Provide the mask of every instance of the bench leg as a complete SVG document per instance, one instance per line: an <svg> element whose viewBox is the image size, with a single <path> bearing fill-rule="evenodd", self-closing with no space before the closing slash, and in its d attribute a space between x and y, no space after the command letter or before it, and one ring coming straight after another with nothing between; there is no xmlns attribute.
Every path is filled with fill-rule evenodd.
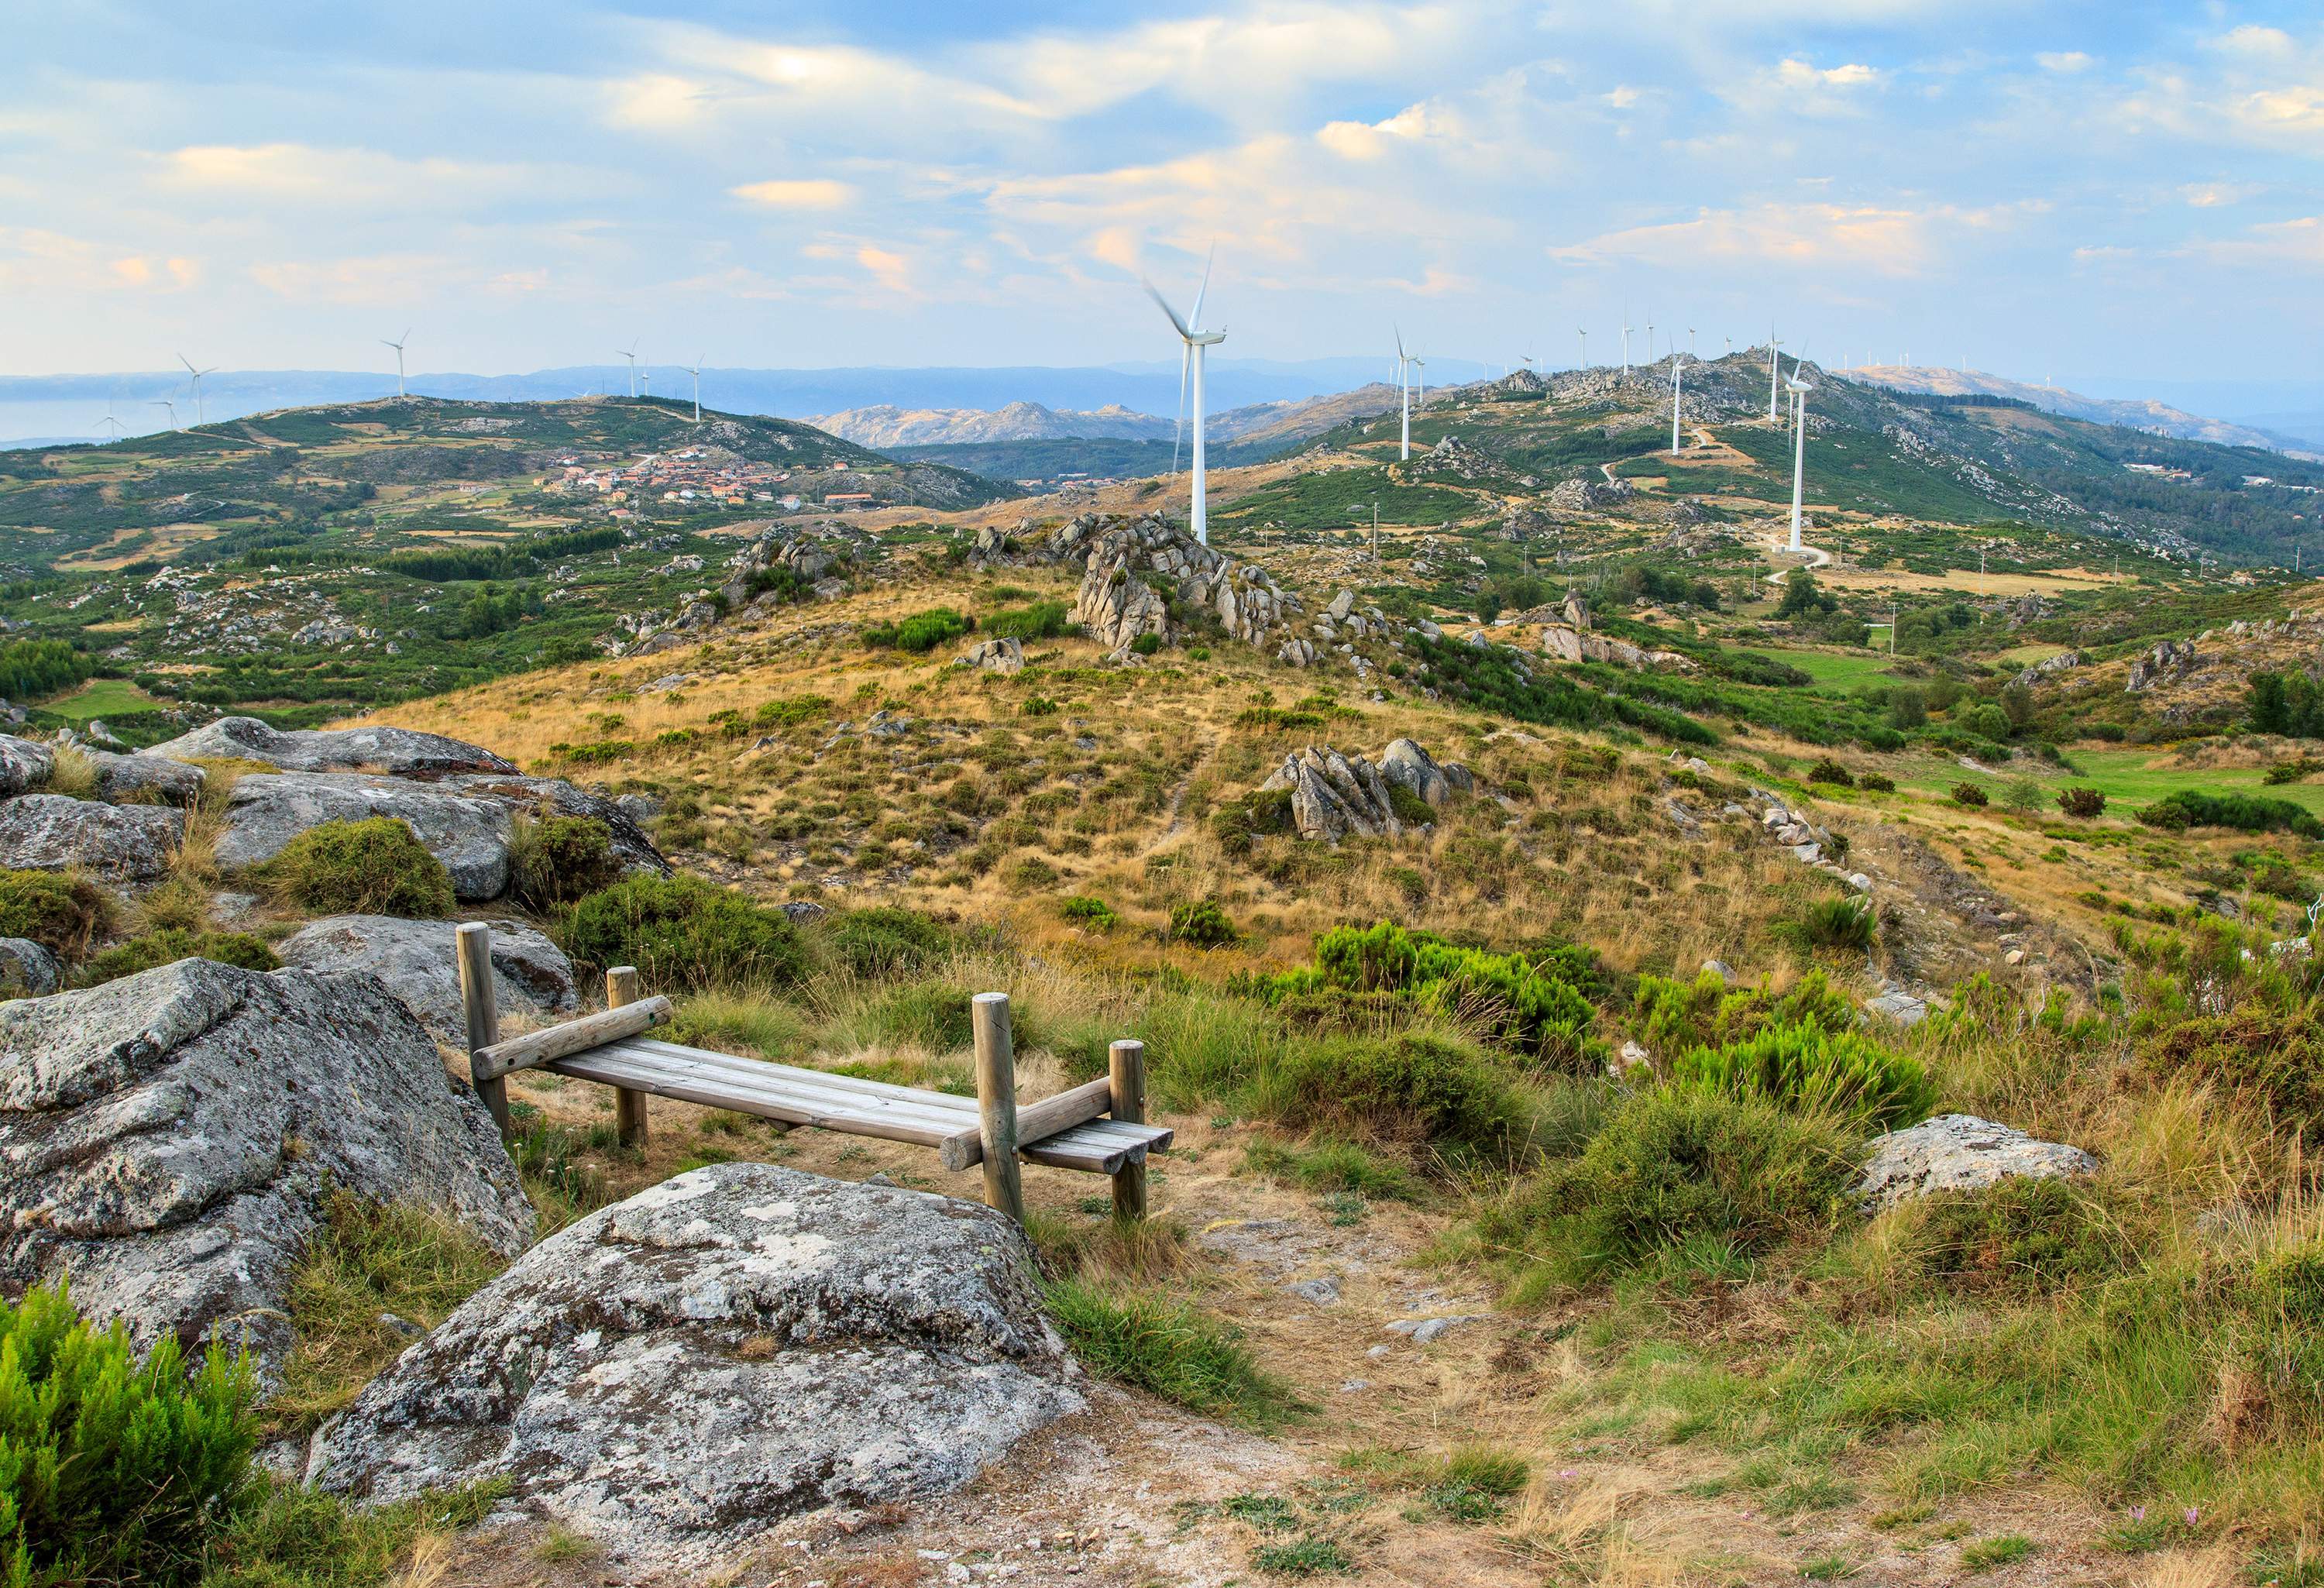
<svg viewBox="0 0 2324 1588"><path fill-rule="evenodd" d="M488 925L470 921L456 928L456 958L464 1011L467 1050L472 1054L498 1041L499 1029L495 988L491 960L491 933ZM486 1106L504 1143L512 1138L513 1131L504 1077L474 1082L475 1090Z"/></svg>
<svg viewBox="0 0 2324 1588"><path fill-rule="evenodd" d="M1007 994L991 992L976 994L972 1003L982 1168L987 1205L1003 1212L1022 1226L1025 1214L1020 1172L1012 1040Z"/></svg>
<svg viewBox="0 0 2324 1588"><path fill-rule="evenodd" d="M642 1148L648 1138L647 1094L632 1087L615 1087L617 1135L621 1145L630 1148ZM639 974L632 966L615 966L606 972L606 996L608 1008L621 1007L636 1000L639 991Z"/></svg>
<svg viewBox="0 0 2324 1588"><path fill-rule="evenodd" d="M1112 1043L1110 1048L1111 1114L1114 1120L1133 1124L1146 1122L1146 1085L1144 1048L1141 1041L1126 1039ZM1142 1152L1111 1176L1114 1213L1119 1219L1144 1219L1148 1212L1147 1170Z"/></svg>

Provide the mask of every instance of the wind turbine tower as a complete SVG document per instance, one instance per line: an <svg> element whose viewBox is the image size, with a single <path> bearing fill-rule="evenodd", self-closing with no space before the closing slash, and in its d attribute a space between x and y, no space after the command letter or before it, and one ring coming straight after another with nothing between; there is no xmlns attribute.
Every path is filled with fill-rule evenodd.
<svg viewBox="0 0 2324 1588"><path fill-rule="evenodd" d="M162 406L168 411L171 429L174 431L180 430L175 410L174 400L149 400L149 405Z"/></svg>
<svg viewBox="0 0 2324 1588"><path fill-rule="evenodd" d="M1622 373L1625 377L1628 374L1630 367L1629 357L1629 337L1632 328L1626 322L1621 328L1622 345Z"/></svg>
<svg viewBox="0 0 2324 1588"><path fill-rule="evenodd" d="M197 409L197 425L206 423L206 410L201 394L201 381L205 375L217 373L217 365L208 369L198 369L180 353L180 357L182 365L189 369L191 381L192 394Z"/></svg>
<svg viewBox="0 0 2324 1588"><path fill-rule="evenodd" d="M636 345L633 341L632 349L615 351L628 362L630 380L630 396L633 398L638 395L637 383L637 373L635 351Z"/></svg>
<svg viewBox="0 0 2324 1588"><path fill-rule="evenodd" d="M1775 337L1771 327L1770 342L1770 401L1768 417L1771 425L1778 422L1778 388L1779 352L1782 343Z"/></svg>
<svg viewBox="0 0 2324 1588"><path fill-rule="evenodd" d="M1812 388L1812 384L1800 380L1796 372L1787 383L1794 397L1795 444L1795 466L1790 522L1789 549L1795 553L1802 550L1802 531L1805 428L1804 423L1804 406L1806 395Z"/></svg>
<svg viewBox="0 0 2324 1588"><path fill-rule="evenodd" d="M696 365L687 367L687 371L693 379L693 421L698 424L701 420L701 411L699 396L699 380L702 364L706 355L698 355Z"/></svg>
<svg viewBox="0 0 2324 1588"><path fill-rule="evenodd" d="M1397 365L1400 392L1401 428L1400 461L1408 460L1410 450L1410 419L1411 399L1409 373L1410 358L1401 342L1399 328L1392 328L1395 333L1397 348Z"/></svg>
<svg viewBox="0 0 2324 1588"><path fill-rule="evenodd" d="M1163 310L1182 341L1182 414L1190 374L1193 398L1193 432L1190 524L1199 543L1207 544L1205 437L1204 432L1204 355L1207 348L1224 341L1225 330L1204 330L1200 324L1211 267L1209 259L1190 315L1183 320L1149 281L1144 283L1150 296Z"/></svg>
<svg viewBox="0 0 2324 1588"><path fill-rule="evenodd" d="M398 396L400 400L406 396L404 348L410 332L409 327L401 339L391 341L382 338L382 345L391 347L396 352L398 369Z"/></svg>
<svg viewBox="0 0 2324 1588"><path fill-rule="evenodd" d="M1673 389L1671 451L1674 457L1678 456L1682 448L1681 417L1681 400L1683 389L1683 359L1674 348L1673 355Z"/></svg>
<svg viewBox="0 0 2324 1588"><path fill-rule="evenodd" d="M1581 357L1581 369L1587 370L1590 366L1587 352L1587 329L1577 328L1577 335L1580 343Z"/></svg>

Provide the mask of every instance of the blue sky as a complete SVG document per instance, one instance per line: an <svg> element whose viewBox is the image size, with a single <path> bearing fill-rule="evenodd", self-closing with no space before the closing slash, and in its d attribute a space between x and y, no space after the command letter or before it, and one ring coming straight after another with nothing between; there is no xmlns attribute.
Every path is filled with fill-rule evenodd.
<svg viewBox="0 0 2324 1588"><path fill-rule="evenodd" d="M738 365L1081 364L1175 356L1168 329L1135 285L1141 270L1184 299L1215 239L1212 312L1235 356L1291 359L1386 349L1392 320L1429 350L1501 362L1530 350L1556 364L1615 355L1619 325L1694 328L1702 352L1779 330L1820 360L1912 357L2026 375L2309 378L2324 313L2324 18L2314 5L1983 3L1977 0L1535 0L1535 4L659 5L95 4L14 8L12 90L0 115L0 374L159 368L177 351L229 367L370 368L409 324L414 369L490 372L601 362L636 338L655 361Z"/></svg>

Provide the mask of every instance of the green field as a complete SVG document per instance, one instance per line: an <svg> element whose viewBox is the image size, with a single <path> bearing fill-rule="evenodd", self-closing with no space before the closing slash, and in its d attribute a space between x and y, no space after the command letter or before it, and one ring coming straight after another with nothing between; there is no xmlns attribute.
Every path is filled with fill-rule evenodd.
<svg viewBox="0 0 2324 1588"><path fill-rule="evenodd" d="M78 726L101 717L123 716L154 709L159 703L133 683L124 679L100 679L92 680L72 695L44 705L42 709L64 718Z"/></svg>
<svg viewBox="0 0 2324 1588"><path fill-rule="evenodd" d="M1821 692L1843 693L1891 678L1892 659L1885 653L1869 651L1840 651L1796 649L1763 645L1739 647L1767 656L1809 674L1814 681L1813 688Z"/></svg>
<svg viewBox="0 0 2324 1588"><path fill-rule="evenodd" d="M2324 781L2305 781L2276 786L2264 785L2260 769L2172 766L2166 753L2150 750L2075 748L2066 756L2079 771L2073 774L2040 762L2016 762L1985 777L1947 762L1897 774L1900 786L1932 796L1942 796L1956 783L1969 782L1981 786L1998 801L2005 786L2022 778L2038 782L2043 789L2046 811L2057 790L2069 786L2095 786L2107 797L2110 814L2127 815L2185 789L2210 794L2238 793L2284 799L2324 817Z"/></svg>

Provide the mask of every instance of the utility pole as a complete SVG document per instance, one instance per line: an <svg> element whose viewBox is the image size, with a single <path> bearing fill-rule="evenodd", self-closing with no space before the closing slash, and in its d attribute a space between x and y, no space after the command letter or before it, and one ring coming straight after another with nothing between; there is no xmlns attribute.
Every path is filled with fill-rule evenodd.
<svg viewBox="0 0 2324 1588"><path fill-rule="evenodd" d="M1888 650L1889 656L1893 660L1895 653L1897 615L1897 607L1895 600L1892 596L1890 630Z"/></svg>
<svg viewBox="0 0 2324 1588"><path fill-rule="evenodd" d="M1372 505L1372 514L1371 548L1372 559L1376 571L1381 567L1380 561L1379 540L1379 503L1377 498Z"/></svg>

